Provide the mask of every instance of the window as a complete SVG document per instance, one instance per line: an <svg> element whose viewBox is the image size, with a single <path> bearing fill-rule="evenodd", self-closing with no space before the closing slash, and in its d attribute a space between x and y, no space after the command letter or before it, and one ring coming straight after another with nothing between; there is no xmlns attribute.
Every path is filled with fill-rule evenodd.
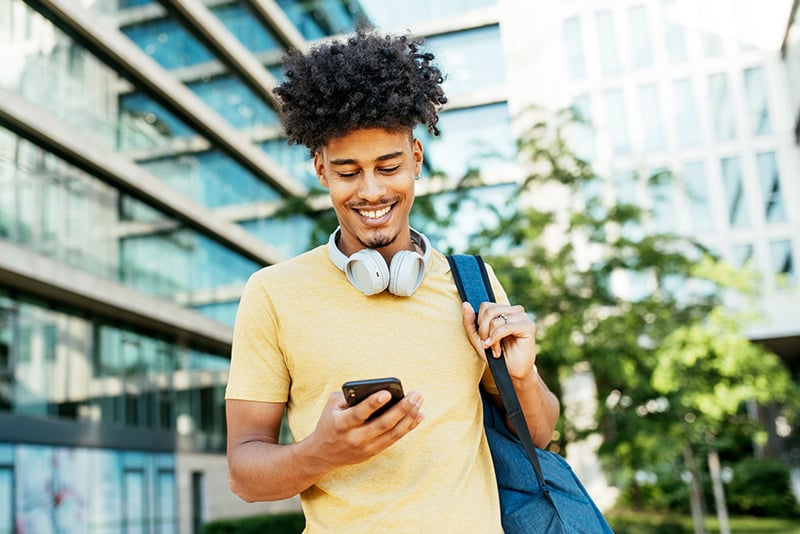
<svg viewBox="0 0 800 534"><path fill-rule="evenodd" d="M784 222L786 219L784 209L775 153L771 152L761 153L756 155L758 169L764 205L764 215L767 223Z"/></svg>
<svg viewBox="0 0 800 534"><path fill-rule="evenodd" d="M621 69L618 56L616 39L612 16L610 11L602 11L595 14L595 21L598 38L598 49L602 71L604 75L611 76L619 74Z"/></svg>
<svg viewBox="0 0 800 534"><path fill-rule="evenodd" d="M499 26L495 25L477 29L447 34L428 38L428 42L445 68L446 78L443 87L446 95L451 98L462 96L481 89L504 86L507 80L506 68Z"/></svg>
<svg viewBox="0 0 800 534"><path fill-rule="evenodd" d="M732 246L732 264L738 268L746 267L753 258L754 248L752 244L744 243L742 244L737 244Z"/></svg>
<svg viewBox="0 0 800 534"><path fill-rule="evenodd" d="M577 116L578 120L574 127L574 145L573 149L578 157L587 161L591 161L596 155L594 131L592 125L592 120L591 97L587 94L574 97L572 106Z"/></svg>
<svg viewBox="0 0 800 534"><path fill-rule="evenodd" d="M664 128L661 116L657 88L654 84L639 86L639 92L640 114L642 122L643 146L644 150L651 153L665 149Z"/></svg>
<svg viewBox="0 0 800 534"><path fill-rule="evenodd" d="M643 4L629 7L628 13L631 41L631 45L632 61L634 68L639 69L652 66L652 53L650 39L650 31L648 25L646 8Z"/></svg>
<svg viewBox="0 0 800 534"><path fill-rule="evenodd" d="M676 0L664 0L662 3L663 17L665 24L665 30L666 46L668 58L671 63L679 63L687 61L687 55L685 39L685 26L679 15Z"/></svg>
<svg viewBox="0 0 800 534"><path fill-rule="evenodd" d="M613 89L604 92L608 126L613 152L616 155L626 155L630 154L630 147L624 98L621 90Z"/></svg>
<svg viewBox="0 0 800 534"><path fill-rule="evenodd" d="M727 76L725 73L717 73L709 76L708 80L709 88L708 101L710 106L712 130L716 141L726 141L733 140L736 136L736 130L734 109Z"/></svg>
<svg viewBox="0 0 800 534"><path fill-rule="evenodd" d="M687 79L673 81L673 89L676 114L675 118L679 144L683 148L693 147L699 145L702 141L699 123L697 117L697 110L690 80Z"/></svg>
<svg viewBox="0 0 800 534"><path fill-rule="evenodd" d="M753 67L743 71L745 94L749 123L752 134L757 136L767 134L771 132L771 127L768 107L766 82L765 82L763 69L760 67Z"/></svg>
<svg viewBox="0 0 800 534"><path fill-rule="evenodd" d="M712 217L705 166L703 162L689 162L684 165L683 172L686 192L690 215L690 228L693 233L702 233L715 230Z"/></svg>
<svg viewBox="0 0 800 534"><path fill-rule="evenodd" d="M795 283L795 271L791 248L791 241L787 240L780 240L770 242L770 251L773 271L778 278L790 283Z"/></svg>
<svg viewBox="0 0 800 534"><path fill-rule="evenodd" d="M570 78L575 80L586 78L586 73L580 19L576 16L563 21L562 29L567 57L567 62Z"/></svg>
<svg viewBox="0 0 800 534"><path fill-rule="evenodd" d="M674 187L671 175L666 168L655 168L650 173L648 187L652 205L652 220L655 231L663 233L668 232L673 232L676 230L675 217L675 208Z"/></svg>
<svg viewBox="0 0 800 534"><path fill-rule="evenodd" d="M743 227L749 224L749 218L747 212L740 161L737 157L723 158L721 164L723 185L728 213L728 222L733 227Z"/></svg>

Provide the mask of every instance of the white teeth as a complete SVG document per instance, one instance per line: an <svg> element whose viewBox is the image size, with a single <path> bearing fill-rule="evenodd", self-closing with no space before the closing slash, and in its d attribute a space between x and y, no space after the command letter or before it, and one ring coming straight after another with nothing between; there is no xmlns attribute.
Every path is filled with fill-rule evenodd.
<svg viewBox="0 0 800 534"><path fill-rule="evenodd" d="M376 211L376 210L367 211L365 210L359 210L360 215L367 218L374 219L382 217L386 214L391 210L391 206Z"/></svg>

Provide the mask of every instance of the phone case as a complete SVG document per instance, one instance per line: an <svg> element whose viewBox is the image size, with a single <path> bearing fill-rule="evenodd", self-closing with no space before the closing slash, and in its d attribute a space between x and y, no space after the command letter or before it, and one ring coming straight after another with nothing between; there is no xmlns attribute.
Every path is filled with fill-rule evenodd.
<svg viewBox="0 0 800 534"><path fill-rule="evenodd" d="M350 381L344 383L342 387L342 391L349 406L354 406L377 391L384 390L389 391L392 396L388 403L384 405L377 410L367 419L368 421L379 416L404 397L403 389L399 379L392 377Z"/></svg>

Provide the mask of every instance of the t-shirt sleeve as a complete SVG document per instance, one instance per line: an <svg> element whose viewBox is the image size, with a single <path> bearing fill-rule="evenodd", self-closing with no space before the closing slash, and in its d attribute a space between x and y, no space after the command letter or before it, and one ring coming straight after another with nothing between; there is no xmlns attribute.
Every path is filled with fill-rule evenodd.
<svg viewBox="0 0 800 534"><path fill-rule="evenodd" d="M508 304L508 297L490 265L486 263L486 267L495 297L495 301L499 303ZM485 391L494 395L498 395L499 391L495 383L488 366L488 364L485 368L483 376L481 380L481 385Z"/></svg>
<svg viewBox="0 0 800 534"><path fill-rule="evenodd" d="M245 286L239 305L234 328L230 368L225 398L230 399L283 403L287 401L290 383L290 375L279 343L277 314L269 293L258 273L252 275Z"/></svg>

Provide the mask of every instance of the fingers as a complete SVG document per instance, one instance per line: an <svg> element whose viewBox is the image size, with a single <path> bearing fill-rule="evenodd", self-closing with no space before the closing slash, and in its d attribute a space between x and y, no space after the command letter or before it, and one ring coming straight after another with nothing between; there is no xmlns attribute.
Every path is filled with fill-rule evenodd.
<svg viewBox="0 0 800 534"><path fill-rule="evenodd" d="M392 398L390 393L384 389L371 395L358 404L349 409L344 402L345 414L348 426L360 426L366 424L373 424L380 419L381 423L374 426L385 431L389 430L401 423L410 430L419 424L424 417L420 410L422 403L422 395L417 391L411 391L402 399L384 413L370 421L370 417L378 410L385 406Z"/></svg>
<svg viewBox="0 0 800 534"><path fill-rule="evenodd" d="M478 313L478 321L477 332L483 347L492 349L494 357L500 357L502 351L501 340L511 337L518 339L527 338L533 339L535 332L535 325L522 306L487 303L482 303Z"/></svg>

